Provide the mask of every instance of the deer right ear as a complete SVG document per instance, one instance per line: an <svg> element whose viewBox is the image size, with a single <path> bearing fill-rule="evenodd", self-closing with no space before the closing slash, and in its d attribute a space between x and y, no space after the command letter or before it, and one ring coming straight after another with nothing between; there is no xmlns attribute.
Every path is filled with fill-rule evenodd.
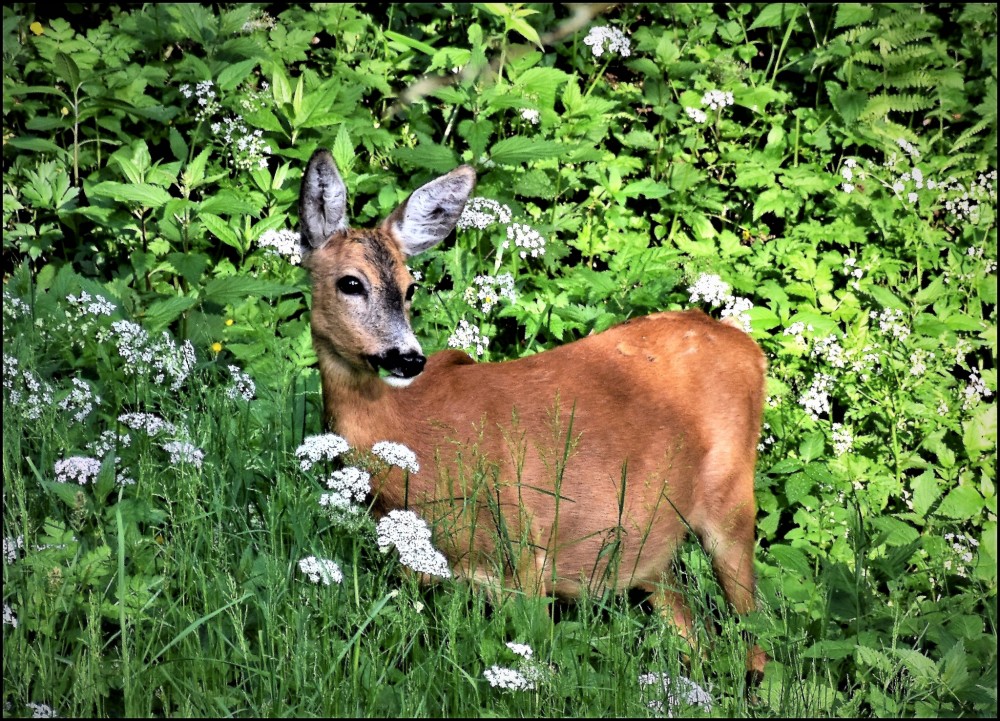
<svg viewBox="0 0 1000 721"><path fill-rule="evenodd" d="M346 189L330 152L325 149L318 149L311 157L301 182L299 209L301 244L304 251L321 248L334 235L345 231L349 228L346 217Z"/></svg>
<svg viewBox="0 0 1000 721"><path fill-rule="evenodd" d="M394 233L404 253L408 256L416 255L444 240L455 226L463 211L469 196L475 187L476 173L472 167L464 165L420 187L383 222L383 227Z"/></svg>

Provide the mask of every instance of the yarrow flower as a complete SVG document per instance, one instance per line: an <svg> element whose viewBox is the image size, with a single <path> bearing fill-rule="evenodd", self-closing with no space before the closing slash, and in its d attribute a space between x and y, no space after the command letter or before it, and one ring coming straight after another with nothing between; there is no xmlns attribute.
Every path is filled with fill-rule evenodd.
<svg viewBox="0 0 1000 721"><path fill-rule="evenodd" d="M606 50L609 54L616 53L625 59L631 55L631 43L627 36L619 29L606 26L596 26L591 28L584 40L584 44L590 47L594 58L600 58Z"/></svg>
<svg viewBox="0 0 1000 721"><path fill-rule="evenodd" d="M711 713L713 706L711 695L695 682L683 676L673 679L665 673L654 672L640 675L638 680L641 688L652 686L657 694L663 694L665 698L652 700L646 705L654 712L672 717L681 704L688 706L696 706L706 713Z"/></svg>
<svg viewBox="0 0 1000 721"><path fill-rule="evenodd" d="M322 583L328 587L333 583L340 584L343 580L343 574L338 564L331 560L318 558L314 556L310 556L300 560L298 563L300 569L308 578L313 583L317 584Z"/></svg>
<svg viewBox="0 0 1000 721"><path fill-rule="evenodd" d="M268 230L261 234L257 242L259 247L266 249L270 255L275 255L285 258L291 265L300 265L302 257L302 246L301 237L298 232L286 229Z"/></svg>
<svg viewBox="0 0 1000 721"><path fill-rule="evenodd" d="M468 201L456 225L458 229L463 230L473 228L484 230L495 224L508 224L512 218L512 212L509 206L502 204L495 200L481 197L474 197Z"/></svg>
<svg viewBox="0 0 1000 721"><path fill-rule="evenodd" d="M300 460L300 466L303 471L311 469L313 465L319 462L332 460L349 450L349 445L345 439L338 435L331 433L306 437L301 445L296 449L295 454Z"/></svg>
<svg viewBox="0 0 1000 721"><path fill-rule="evenodd" d="M506 643L507 648L515 654L526 660L531 661L533 654L533 649L529 646L525 644L520 644L513 642Z"/></svg>
<svg viewBox="0 0 1000 721"><path fill-rule="evenodd" d="M535 683L527 678L524 673L515 669L502 667L497 665L493 665L484 671L484 676L491 686L505 690L520 691L535 690Z"/></svg>
<svg viewBox="0 0 1000 721"><path fill-rule="evenodd" d="M335 471L326 481L326 485L333 493L323 495L327 497L327 504L321 503L321 505L340 505L337 501L328 497L334 496L342 499L345 505L362 502L371 490L370 483L370 473L355 467L349 467Z"/></svg>
<svg viewBox="0 0 1000 721"><path fill-rule="evenodd" d="M176 434L177 430L175 425L151 413L134 412L123 414L118 417L118 421L133 430L142 430L151 438L163 433L170 435Z"/></svg>
<svg viewBox="0 0 1000 721"><path fill-rule="evenodd" d="M232 376L233 382L226 390L227 397L234 400L241 396L246 402L252 400L255 394L255 383L248 374L243 372L235 365L229 365L228 370Z"/></svg>
<svg viewBox="0 0 1000 721"><path fill-rule="evenodd" d="M51 386L29 369L21 368L17 358L3 354L3 385L8 394L9 406L18 410L26 420L38 420L47 408L51 407L53 400L53 392Z"/></svg>
<svg viewBox="0 0 1000 721"><path fill-rule="evenodd" d="M386 552L392 547L396 547L402 564L418 572L448 578L452 575L445 557L431 545L431 532L427 524L412 511L404 510L393 510L379 520L376 528L377 544L382 552Z"/></svg>
<svg viewBox="0 0 1000 721"><path fill-rule="evenodd" d="M411 473L415 473L419 472L419 464L415 453L404 445L397 443L386 441L382 441L375 444L372 448L372 453L388 464L396 466Z"/></svg>
<svg viewBox="0 0 1000 721"><path fill-rule="evenodd" d="M481 356L485 354L490 339L484 335L480 327L471 325L465 319L461 319L458 326L455 331L448 339L448 347L469 350L473 350L477 356Z"/></svg>
<svg viewBox="0 0 1000 721"><path fill-rule="evenodd" d="M514 279L511 273L503 273L496 276L486 275L479 275L474 278L474 287L467 288L464 294L465 299L471 306L476 307L478 302L483 313L488 314L500 300L506 298L509 302L514 302L516 298L514 287Z"/></svg>
<svg viewBox="0 0 1000 721"><path fill-rule="evenodd" d="M101 467L101 462L91 457L79 456L75 456L60 460L55 463L55 471L56 481L60 483L75 482L82 486L96 479Z"/></svg>
<svg viewBox="0 0 1000 721"><path fill-rule="evenodd" d="M189 464L199 469L202 467L204 452L188 441L172 441L167 443L163 444L162 448L170 455L170 461L172 465L178 465L182 463Z"/></svg>
<svg viewBox="0 0 1000 721"><path fill-rule="evenodd" d="M546 242L545 238L535 229L525 224L513 223L507 227L507 240L501 244L501 249L508 249L512 240L515 246L520 249L520 257L525 260L529 255L534 258L544 255Z"/></svg>

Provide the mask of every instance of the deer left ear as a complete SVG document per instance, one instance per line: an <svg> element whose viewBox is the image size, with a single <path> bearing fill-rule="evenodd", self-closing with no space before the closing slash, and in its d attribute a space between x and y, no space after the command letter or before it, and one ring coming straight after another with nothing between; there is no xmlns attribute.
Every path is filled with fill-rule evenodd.
<svg viewBox="0 0 1000 721"><path fill-rule="evenodd" d="M476 177L475 170L468 165L464 165L420 187L383 222L383 227L393 233L406 256L413 256L425 251L444 240L455 226L475 185Z"/></svg>

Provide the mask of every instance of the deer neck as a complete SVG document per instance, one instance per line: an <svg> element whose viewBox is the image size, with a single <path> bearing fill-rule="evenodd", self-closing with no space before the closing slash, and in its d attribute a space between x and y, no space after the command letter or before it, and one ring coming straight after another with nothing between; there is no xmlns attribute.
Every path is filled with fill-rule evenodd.
<svg viewBox="0 0 1000 721"><path fill-rule="evenodd" d="M325 418L330 429L345 438L353 448L366 448L379 441L392 437L399 425L399 419L394 400L397 389L390 386L374 372L355 368L333 353L323 352L319 356Z"/></svg>

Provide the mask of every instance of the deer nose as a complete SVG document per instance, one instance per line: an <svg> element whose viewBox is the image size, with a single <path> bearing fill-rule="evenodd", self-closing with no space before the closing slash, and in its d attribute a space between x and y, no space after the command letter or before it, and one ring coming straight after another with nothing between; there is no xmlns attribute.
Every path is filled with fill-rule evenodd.
<svg viewBox="0 0 1000 721"><path fill-rule="evenodd" d="M376 372L381 368L387 371L394 376L402 378L412 378L421 373L426 363L426 358L421 353L414 351L401 352L397 349L392 349L380 354L366 356L367 360Z"/></svg>

